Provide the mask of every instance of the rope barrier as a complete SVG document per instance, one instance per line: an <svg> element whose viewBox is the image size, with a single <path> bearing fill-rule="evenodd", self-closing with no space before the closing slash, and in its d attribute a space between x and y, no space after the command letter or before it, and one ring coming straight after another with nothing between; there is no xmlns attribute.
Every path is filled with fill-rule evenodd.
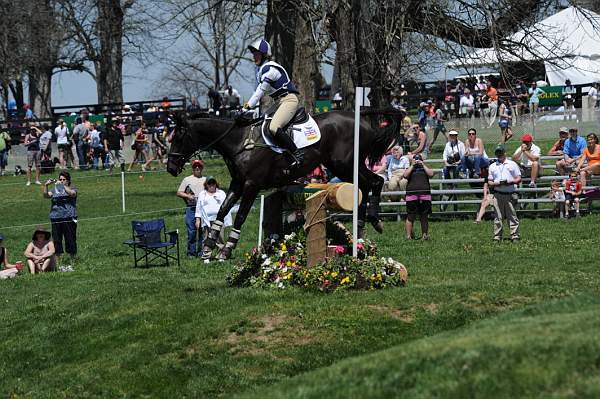
<svg viewBox="0 0 600 399"><path fill-rule="evenodd" d="M128 214L122 214L103 216L80 219L77 219L77 223L97 220L101 220L115 218L122 218L130 216L150 214L157 213L163 213L185 210L187 208L185 207L180 208L173 208L157 210L149 211L126 213ZM15 229L29 227L35 227L40 226L51 225L51 223L45 222L41 222L39 223L28 224L22 225L17 225L2 227L2 229ZM66 223L71 221L57 222L60 223Z"/></svg>

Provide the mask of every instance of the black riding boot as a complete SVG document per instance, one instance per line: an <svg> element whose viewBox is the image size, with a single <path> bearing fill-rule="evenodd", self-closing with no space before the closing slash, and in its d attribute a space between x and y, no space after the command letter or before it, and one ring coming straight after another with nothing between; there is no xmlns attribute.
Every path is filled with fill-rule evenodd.
<svg viewBox="0 0 600 399"><path fill-rule="evenodd" d="M292 158L291 167L300 167L303 163L304 157L302 151L298 149L292 139L282 128L276 130L277 131L275 135L276 144L281 147L289 151Z"/></svg>

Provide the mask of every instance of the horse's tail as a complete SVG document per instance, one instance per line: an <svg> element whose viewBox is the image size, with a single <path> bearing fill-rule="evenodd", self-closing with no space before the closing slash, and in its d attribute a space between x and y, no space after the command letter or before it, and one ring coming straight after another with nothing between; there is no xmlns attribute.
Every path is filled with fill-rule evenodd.
<svg viewBox="0 0 600 399"><path fill-rule="evenodd" d="M370 148L370 151L368 155L370 167L380 160L383 155L398 141L402 121L406 115L405 111L390 108L388 109L377 109L361 111L361 115L368 119L374 133Z"/></svg>

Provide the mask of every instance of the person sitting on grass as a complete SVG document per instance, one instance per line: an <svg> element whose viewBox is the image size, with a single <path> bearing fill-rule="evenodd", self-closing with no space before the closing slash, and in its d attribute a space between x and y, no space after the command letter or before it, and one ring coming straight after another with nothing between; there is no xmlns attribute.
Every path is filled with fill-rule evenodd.
<svg viewBox="0 0 600 399"><path fill-rule="evenodd" d="M565 182L565 200L566 216L569 217L570 215L570 210L572 205L576 206L575 207L576 215L578 218L580 215L580 197L583 191L583 187L581 182L576 171L572 171L569 178Z"/></svg>
<svg viewBox="0 0 600 399"><path fill-rule="evenodd" d="M406 200L407 217L405 226L406 238L410 240L414 239L413 230L413 225L418 213L420 217L421 231L423 240L429 240L428 225L428 216L431 212L431 190L429 180L434 174L432 170L424 164L421 155L416 154L412 157L410 166L405 171L403 176L407 180L406 193L407 191Z"/></svg>
<svg viewBox="0 0 600 399"><path fill-rule="evenodd" d="M0 234L0 266L4 266L4 270L0 270L0 279L4 279L11 278L15 277L18 273L20 266L18 265L10 264L8 261L8 252L3 244L4 238L2 234Z"/></svg>
<svg viewBox="0 0 600 399"><path fill-rule="evenodd" d="M600 175L600 147L596 133L591 133L586 136L587 142L587 147L583 151L583 155L580 159L576 169L581 175L581 182L582 186L585 186L588 176L595 175ZM588 164L585 168L583 165L586 160Z"/></svg>
<svg viewBox="0 0 600 399"><path fill-rule="evenodd" d="M513 154L512 160L519 163L522 175L526 177L529 175L531 179L529 186L531 188L535 188L537 179L544 174L540 160L541 151L539 147L533 143L533 138L529 133L525 133L521 139L522 143Z"/></svg>
<svg viewBox="0 0 600 399"><path fill-rule="evenodd" d="M24 253L24 255L27 259L29 270L31 274L41 273L54 270L56 265L56 260L54 243L51 240L51 233L42 227L38 227L34 232L32 238L32 242L29 243Z"/></svg>

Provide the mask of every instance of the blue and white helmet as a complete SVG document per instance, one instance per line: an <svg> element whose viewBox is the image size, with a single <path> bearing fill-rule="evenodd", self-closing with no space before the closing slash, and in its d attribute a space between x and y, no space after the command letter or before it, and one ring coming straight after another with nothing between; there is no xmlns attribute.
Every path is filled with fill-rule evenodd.
<svg viewBox="0 0 600 399"><path fill-rule="evenodd" d="M258 39L250 45L249 44L248 49L251 51L255 51L259 52L268 57L272 56L270 44L265 40L263 39Z"/></svg>

